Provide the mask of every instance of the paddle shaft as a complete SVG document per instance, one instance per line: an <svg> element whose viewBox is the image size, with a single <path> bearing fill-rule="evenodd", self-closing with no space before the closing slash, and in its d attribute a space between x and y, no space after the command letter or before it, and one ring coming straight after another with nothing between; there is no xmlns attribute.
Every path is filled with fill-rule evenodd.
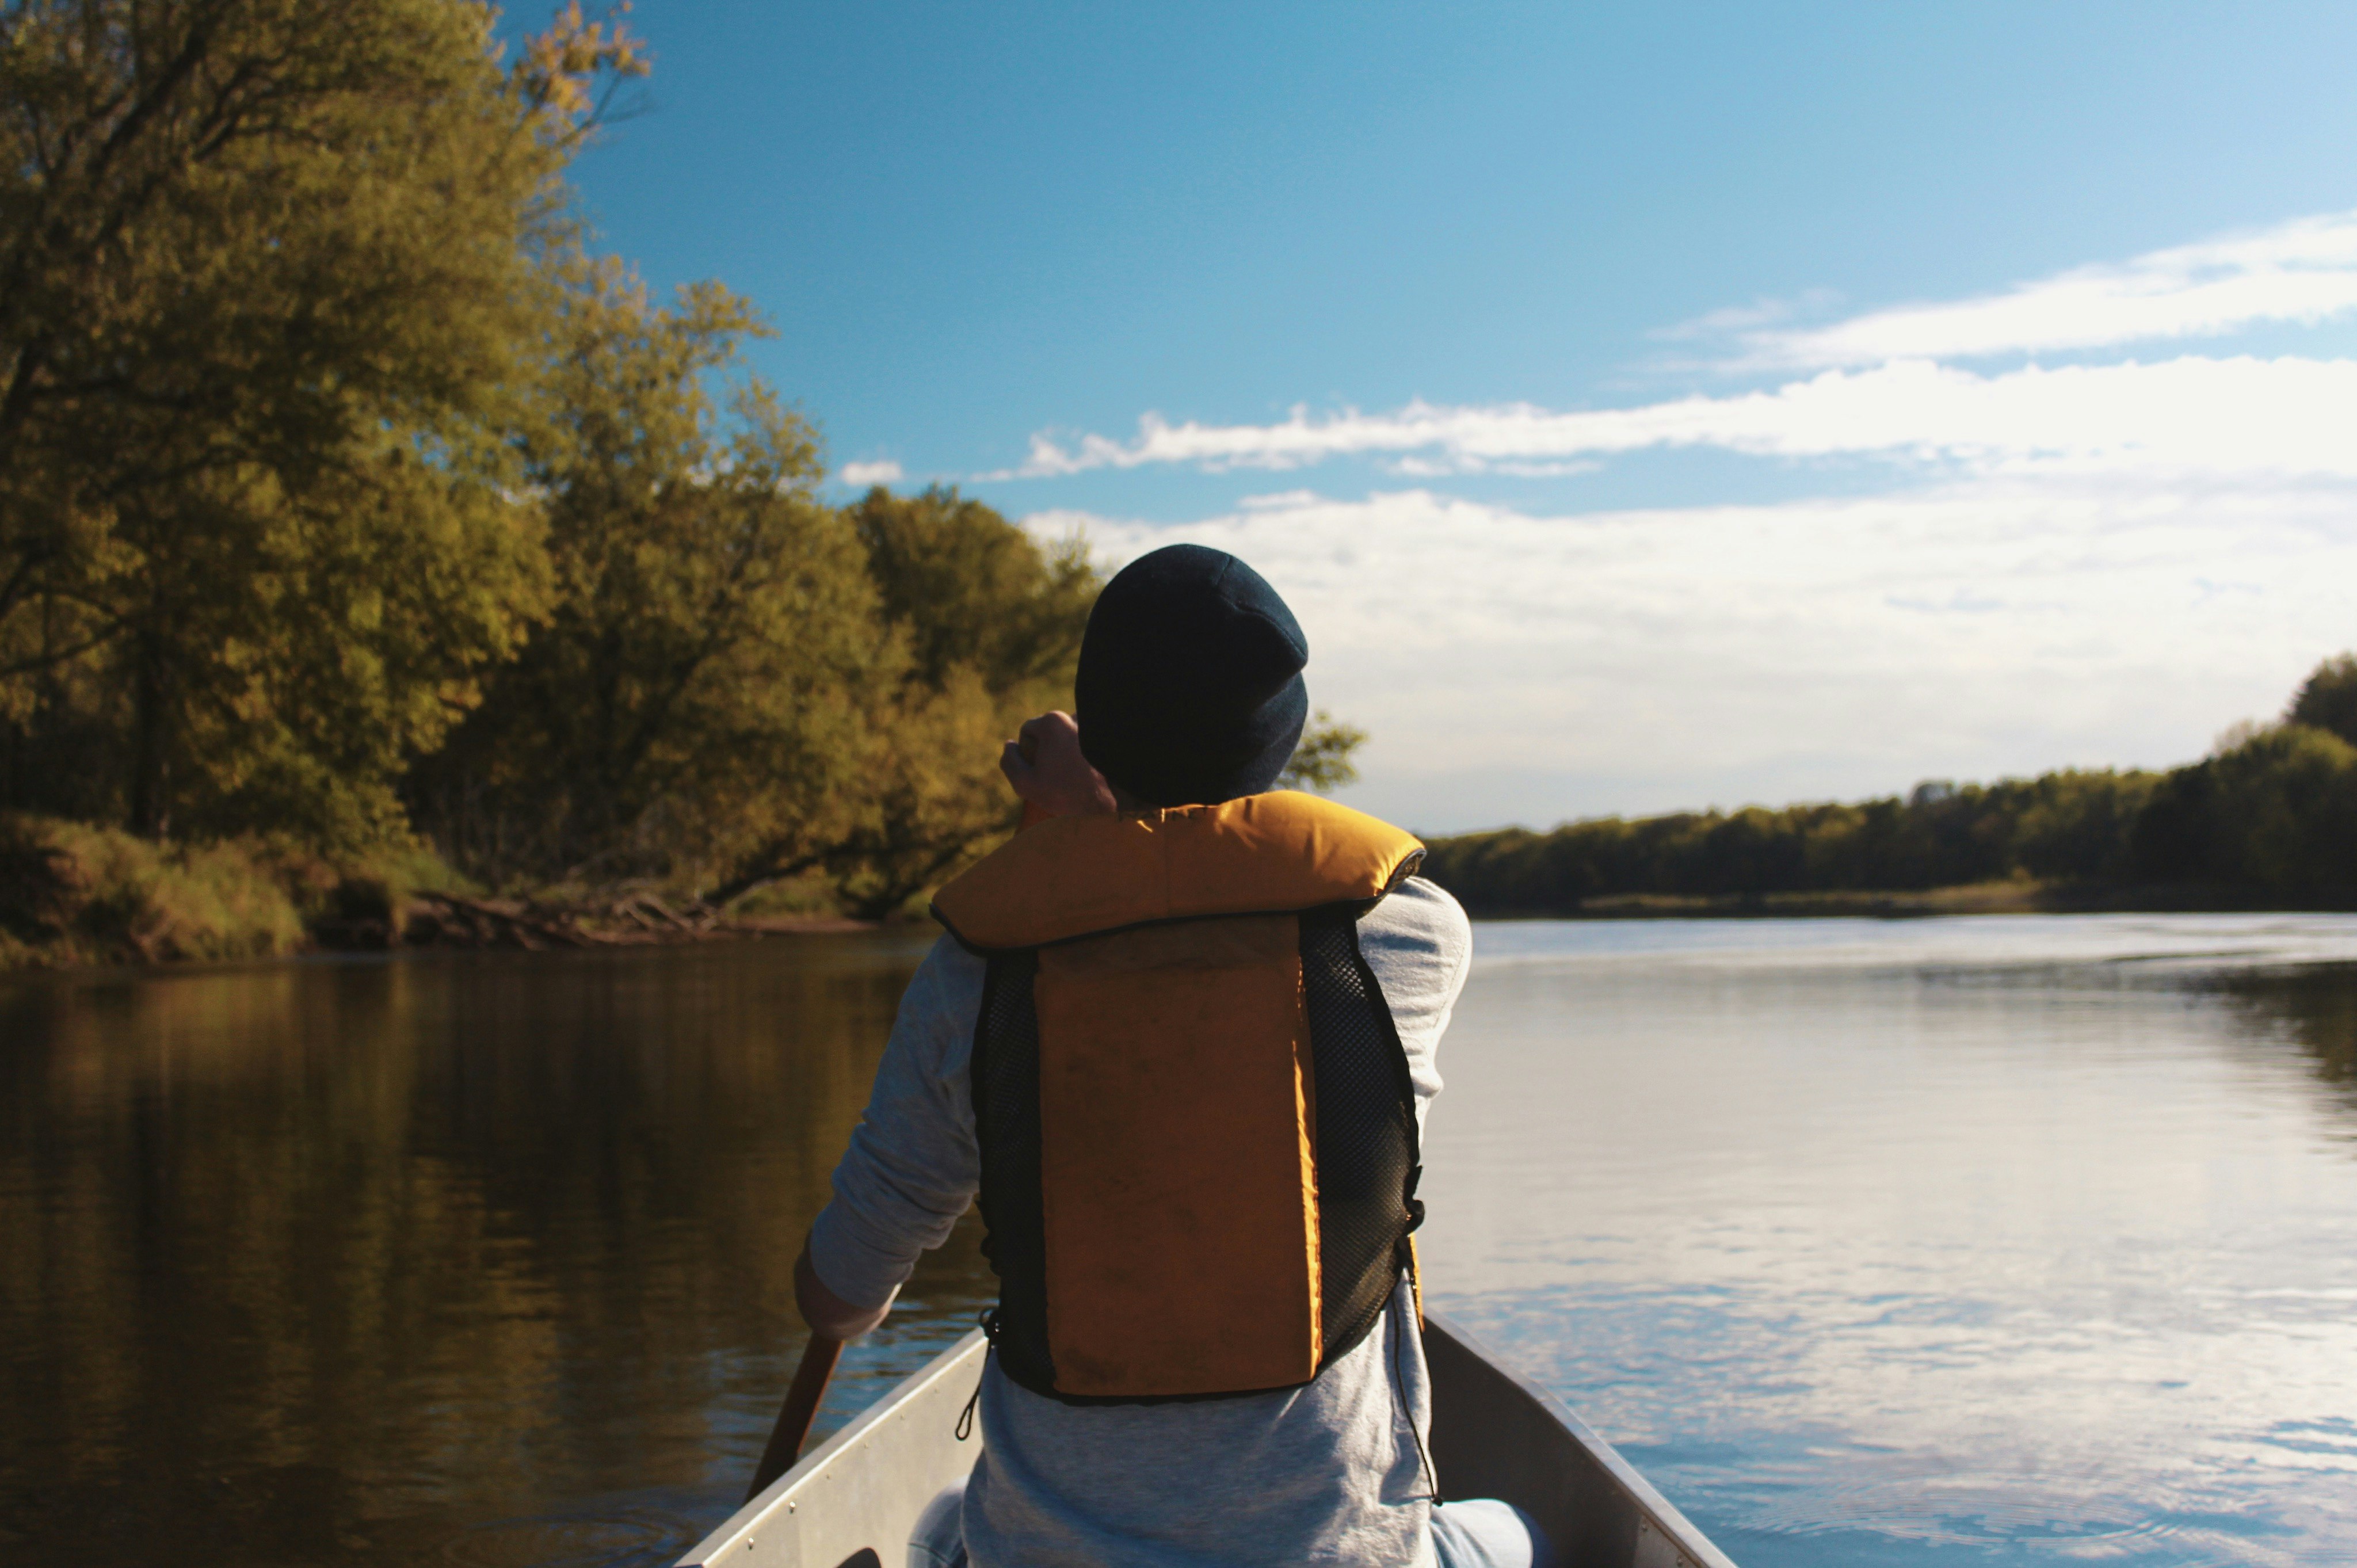
<svg viewBox="0 0 2357 1568"><path fill-rule="evenodd" d="M748 1502L758 1496L797 1461L844 1346L844 1341L813 1333L806 1347L775 1425L766 1445L747 1496Z"/></svg>

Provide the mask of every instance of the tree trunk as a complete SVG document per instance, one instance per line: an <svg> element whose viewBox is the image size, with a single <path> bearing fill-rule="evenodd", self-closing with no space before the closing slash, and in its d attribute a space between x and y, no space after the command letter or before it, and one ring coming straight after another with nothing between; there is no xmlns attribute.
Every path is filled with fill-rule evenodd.
<svg viewBox="0 0 2357 1568"><path fill-rule="evenodd" d="M698 894L698 901L716 914L729 903L759 886L801 874L821 864L827 857L824 850L790 858L780 858L775 852L755 857L750 865L713 888Z"/></svg>
<svg viewBox="0 0 2357 1568"><path fill-rule="evenodd" d="M170 824L169 779L169 711L168 671L160 638L142 635L136 646L134 687L134 725L129 829L139 835L160 843L168 836Z"/></svg>

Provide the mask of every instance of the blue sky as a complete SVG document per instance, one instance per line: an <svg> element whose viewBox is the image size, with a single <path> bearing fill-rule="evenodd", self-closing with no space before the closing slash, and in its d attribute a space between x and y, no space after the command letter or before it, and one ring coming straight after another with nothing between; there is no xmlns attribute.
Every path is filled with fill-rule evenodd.
<svg viewBox="0 0 2357 1568"><path fill-rule="evenodd" d="M661 285L716 276L756 299L780 329L754 363L820 423L841 472L952 481L1050 535L1082 527L1108 563L1180 537L1236 548L1292 597L1311 637L1313 695L1374 733L1351 801L1425 829L1903 789L1916 779L2184 760L2233 721L2270 713L2313 661L2357 639L2357 7L2319 5L795 5L643 0L631 17L657 57L642 106L576 170L604 241Z"/></svg>

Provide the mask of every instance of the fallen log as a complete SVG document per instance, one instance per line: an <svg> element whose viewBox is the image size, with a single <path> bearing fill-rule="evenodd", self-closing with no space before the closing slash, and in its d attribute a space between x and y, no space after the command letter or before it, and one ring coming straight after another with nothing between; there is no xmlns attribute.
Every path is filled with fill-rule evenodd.
<svg viewBox="0 0 2357 1568"><path fill-rule="evenodd" d="M510 948L534 950L608 945L612 939L582 928L575 918L560 912L540 910L522 901L481 899L452 894L416 895L411 901L403 932L404 945L428 947Z"/></svg>

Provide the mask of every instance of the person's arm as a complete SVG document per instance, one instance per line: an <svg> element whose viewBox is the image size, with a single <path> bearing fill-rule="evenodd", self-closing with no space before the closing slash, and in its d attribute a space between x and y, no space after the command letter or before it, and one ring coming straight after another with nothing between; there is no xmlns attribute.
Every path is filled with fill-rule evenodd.
<svg viewBox="0 0 2357 1568"><path fill-rule="evenodd" d="M889 1312L889 1303L871 1308L862 1308L843 1300L825 1285L812 1264L810 1245L807 1240L794 1267L794 1284L797 1305L807 1325L819 1336L840 1340L855 1339L879 1326Z"/></svg>
<svg viewBox="0 0 2357 1568"><path fill-rule="evenodd" d="M1415 1089L1419 1121L1443 1083L1437 1064L1439 1043L1469 972L1472 931L1459 904L1441 887L1421 877L1410 877L1359 922L1361 949L1383 992L1399 1034Z"/></svg>
<svg viewBox="0 0 2357 1568"><path fill-rule="evenodd" d="M838 1339L866 1332L882 1320L921 1251L939 1246L971 1203L979 1185L979 1155L971 1116L969 1062L985 970L984 961L943 938L921 964L904 996L865 1113L833 1176L834 1197L816 1219L795 1271L797 1305L814 1330Z"/></svg>

